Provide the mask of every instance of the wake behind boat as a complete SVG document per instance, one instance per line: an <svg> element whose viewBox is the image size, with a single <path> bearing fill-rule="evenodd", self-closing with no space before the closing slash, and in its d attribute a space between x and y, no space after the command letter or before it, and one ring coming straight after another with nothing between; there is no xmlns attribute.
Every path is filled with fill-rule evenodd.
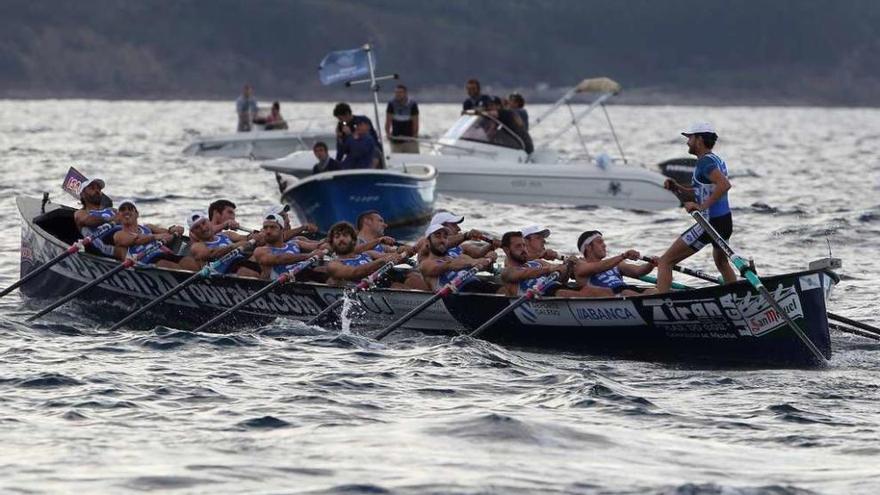
<svg viewBox="0 0 880 495"><path fill-rule="evenodd" d="M537 349L559 349L654 360L761 366L814 366L820 364L774 310L745 281L734 284L669 293L664 295L615 298L546 298L526 304L507 315L483 335L494 342ZM224 275L200 280L154 307L140 323L164 324L178 328L193 328L268 286L268 280ZM828 268L764 277L764 283L792 319L801 327L825 357L832 356L825 301L838 276ZM152 301L191 276L191 272L153 267L136 267L124 270L81 295L80 307L99 318L116 317ZM22 220L21 273L24 277L68 248L79 237L73 223L73 208L20 196L16 201ZM343 295L341 288L323 284L296 282L278 286L212 329L220 330L255 326L280 317L307 321ZM448 296L406 322L404 328L420 331L458 332L477 328L510 304L511 298L495 294L462 293ZM24 296L37 300L56 298L95 279L120 265L115 260L84 253L65 258L21 287ZM377 289L355 296L363 312L353 320L355 327L367 332L394 321L434 295L430 292L390 289Z"/></svg>

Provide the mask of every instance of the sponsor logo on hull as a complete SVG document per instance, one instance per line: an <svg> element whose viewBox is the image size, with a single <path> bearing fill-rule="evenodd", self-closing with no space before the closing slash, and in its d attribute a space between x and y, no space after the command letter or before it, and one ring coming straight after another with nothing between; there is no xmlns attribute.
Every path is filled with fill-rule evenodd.
<svg viewBox="0 0 880 495"><path fill-rule="evenodd" d="M642 326L646 324L632 302L628 300L610 301L571 301L558 300L550 301L529 302L516 309L514 313L520 322L525 325L605 327L614 326Z"/></svg>

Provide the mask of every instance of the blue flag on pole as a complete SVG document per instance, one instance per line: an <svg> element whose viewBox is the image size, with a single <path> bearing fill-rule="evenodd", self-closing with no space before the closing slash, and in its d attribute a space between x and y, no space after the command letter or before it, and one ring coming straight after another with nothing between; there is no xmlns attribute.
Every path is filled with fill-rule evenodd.
<svg viewBox="0 0 880 495"><path fill-rule="evenodd" d="M330 53L324 57L319 66L319 76L320 80L323 85L328 85L369 75L369 67L368 52L361 48L356 49L336 51Z"/></svg>

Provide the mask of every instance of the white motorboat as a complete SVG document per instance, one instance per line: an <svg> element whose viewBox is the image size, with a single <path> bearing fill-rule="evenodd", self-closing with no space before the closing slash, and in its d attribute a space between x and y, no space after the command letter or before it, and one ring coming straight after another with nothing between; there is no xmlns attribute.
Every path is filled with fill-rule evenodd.
<svg viewBox="0 0 880 495"><path fill-rule="evenodd" d="M313 145L317 142L322 141L332 146L336 139L335 134L331 132L314 130L264 130L262 126L254 125L254 130L247 132L239 132L219 135L207 136L193 141L183 151L184 155L195 156L239 158L247 158L259 160L268 160L281 158L297 151L311 151Z"/></svg>
<svg viewBox="0 0 880 495"><path fill-rule="evenodd" d="M526 153L524 139L491 115L482 112L465 114L437 141L419 141L431 147L422 154L398 154L387 157L388 168L403 168L417 164L430 164L438 170L437 192L449 196L480 199L492 202L523 204L553 204L577 206L604 206L636 210L660 210L679 206L679 200L663 186L666 177L654 170L613 160L605 155L590 160L565 162L549 145L570 129L562 129L531 153ZM620 85L607 78L583 80L533 122L532 129L540 125L549 114L569 102L577 93L598 92L599 96L579 115L572 114L572 126L576 128L579 121L608 98L620 91ZM281 159L263 163L264 169L301 178L310 174L315 160L311 153L298 152Z"/></svg>

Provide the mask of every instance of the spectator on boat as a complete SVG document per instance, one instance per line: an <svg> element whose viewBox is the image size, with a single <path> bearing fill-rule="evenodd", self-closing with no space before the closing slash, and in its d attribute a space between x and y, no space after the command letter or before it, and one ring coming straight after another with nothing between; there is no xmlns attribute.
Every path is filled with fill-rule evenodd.
<svg viewBox="0 0 880 495"><path fill-rule="evenodd" d="M509 108L517 114L522 122L525 132L529 132L529 118L528 111L524 108L525 104L525 101L522 95L518 93L512 93L508 96Z"/></svg>
<svg viewBox="0 0 880 495"><path fill-rule="evenodd" d="M341 164L336 160L330 157L326 143L322 142L317 142L313 147L313 152L318 161L313 167L313 174L333 171L342 170Z"/></svg>
<svg viewBox="0 0 880 495"><path fill-rule="evenodd" d="M462 114L470 110L476 110L485 109L489 104L491 100L489 96L481 93L481 83L476 79L469 79L466 83L465 87L468 97L462 104Z"/></svg>
<svg viewBox="0 0 880 495"><path fill-rule="evenodd" d="M265 118L265 130L288 130L288 125L280 113L280 103L276 100L272 105L270 114Z"/></svg>
<svg viewBox="0 0 880 495"><path fill-rule="evenodd" d="M221 199L213 202L209 205L208 212L210 222L215 232L234 230L243 230L236 220L236 205L231 201L225 199Z"/></svg>
<svg viewBox="0 0 880 495"><path fill-rule="evenodd" d="M459 225L464 221L464 216L459 216L447 211L440 211L433 216L429 225L443 225L448 231L446 246L450 256L455 257L465 254L473 258L481 258L487 256L497 256L495 252L500 246L500 241L490 239L482 232L476 229L472 229L464 233ZM419 252L419 258L421 259L428 255L429 251L426 243L422 243Z"/></svg>
<svg viewBox="0 0 880 495"><path fill-rule="evenodd" d="M83 206L74 213L74 221L77 229L84 238L95 234L98 227L106 223L113 223L117 221L117 211L111 207L103 207L102 201L105 182L99 178L92 178L81 182L79 189L79 196ZM114 256L115 252L111 236L104 239L95 239L87 249L91 252L110 257Z"/></svg>
<svg viewBox="0 0 880 495"><path fill-rule="evenodd" d="M690 188L681 185L670 179L666 180L665 186L683 200L685 209L690 213L696 211L706 212L709 222L724 240L730 239L733 231L732 214L728 199L728 191L732 187L728 177L728 169L726 163L712 151L719 135L710 123L697 123L681 134L687 138L688 152L698 157ZM695 224L687 230L673 243L661 257L658 263L658 292L665 293L671 289L673 266L691 256L711 242L713 246L713 258L716 266L726 283L735 283L736 275L724 252L711 238L700 224Z"/></svg>
<svg viewBox="0 0 880 495"><path fill-rule="evenodd" d="M370 119L363 115L353 115L351 107L346 103L342 102L337 104L334 108L333 113L334 117L338 120L336 128L337 143L336 150L336 160L340 162L342 161L344 142L346 137L354 133L356 125L359 121L366 121L369 125L369 132L381 150L381 144Z"/></svg>
<svg viewBox="0 0 880 495"><path fill-rule="evenodd" d="M395 96L388 104L386 111L385 131L391 146L391 153L419 153L419 142L412 139L418 138L419 128L419 111L418 104L408 97L408 91L406 85L398 84L395 89ZM402 137L410 139L398 139Z"/></svg>
<svg viewBox="0 0 880 495"><path fill-rule="evenodd" d="M320 249L309 250L309 246L300 243L299 239L287 238L285 234L289 231L289 220L285 219L280 213L270 213L265 215L261 231L266 244L254 249L253 258L261 267L261 278L272 280L276 280L280 275L293 269L297 263L304 261L317 254L322 257L325 252Z"/></svg>
<svg viewBox="0 0 880 495"><path fill-rule="evenodd" d="M236 110L238 117L238 132L249 132L252 128L252 124L258 113L258 105L253 93L253 89L249 84L245 84L242 89L242 93L236 101Z"/></svg>
<svg viewBox="0 0 880 495"><path fill-rule="evenodd" d="M157 245L158 240L168 245L177 237L183 235L184 231L183 227L175 225L165 228L152 224L139 224L139 214L137 206L133 200L128 199L120 202L118 209L118 217L122 228L112 236L116 250L116 257L121 261L138 255ZM199 265L192 257L175 255L166 249L156 251L156 253L139 260L142 265L154 264L158 267L194 271L199 270Z"/></svg>
<svg viewBox="0 0 880 495"><path fill-rule="evenodd" d="M328 240L333 251L336 255L336 259L327 264L327 272L329 276L328 283L336 285L344 285L357 282L374 272L390 261L397 264L407 257L403 254L395 253L383 254L375 251L355 252L357 233L352 223L342 221L333 225L328 232ZM403 288L402 284L393 282L392 287Z"/></svg>
<svg viewBox="0 0 880 495"><path fill-rule="evenodd" d="M510 109L504 108L502 100L496 96L491 98L491 100L487 108L486 113L500 122L508 129L516 135L522 142L522 146L525 152L531 154L534 150L533 143L530 136L526 130L523 122L517 113Z"/></svg>
<svg viewBox="0 0 880 495"><path fill-rule="evenodd" d="M530 257L523 231L509 231L502 236L501 245L506 257L503 270L500 277L504 285L502 290L505 295L512 296L523 295L528 290L532 288L546 276L554 272L560 273L558 280L544 290L543 295L552 296L567 282L571 269L571 263L554 264L542 259L534 259Z"/></svg>
<svg viewBox="0 0 880 495"><path fill-rule="evenodd" d="M454 257L449 253L448 240L450 232L448 228L441 224L428 225L425 233L428 255L422 258L419 264L419 269L425 282L433 292L450 282L463 271L475 267L481 270L489 269L495 261L495 257L489 256L478 258L473 258L464 253ZM473 279L462 286L466 286L477 280Z"/></svg>
<svg viewBox="0 0 880 495"><path fill-rule="evenodd" d="M248 250L253 247L260 245L263 241L262 235L243 236L232 232L217 231L211 221L208 213L202 212L193 212L187 216L187 222L191 243L190 254L198 264L199 268L210 262L216 261L234 250L240 248ZM259 264L249 260L251 253L247 252L241 258L228 262L217 268L218 272L258 278L262 269Z"/></svg>
<svg viewBox="0 0 880 495"><path fill-rule="evenodd" d="M343 132L346 134L343 141L341 151L341 165L342 169L360 169L379 168L379 159L377 156L377 143L370 133L370 123L365 120L356 120L353 133L347 133L348 126ZM340 155L338 149L337 154L338 160Z"/></svg>
<svg viewBox="0 0 880 495"><path fill-rule="evenodd" d="M657 263L632 264L626 260L638 260L642 257L638 251L631 249L611 257L607 257L607 248L601 232L594 230L582 232L578 239L578 250L584 256L574 264L574 277L581 290L558 295L583 296L587 297L630 296L655 293L657 289L645 289L625 283L623 276L637 278L649 274L655 267Z"/></svg>

